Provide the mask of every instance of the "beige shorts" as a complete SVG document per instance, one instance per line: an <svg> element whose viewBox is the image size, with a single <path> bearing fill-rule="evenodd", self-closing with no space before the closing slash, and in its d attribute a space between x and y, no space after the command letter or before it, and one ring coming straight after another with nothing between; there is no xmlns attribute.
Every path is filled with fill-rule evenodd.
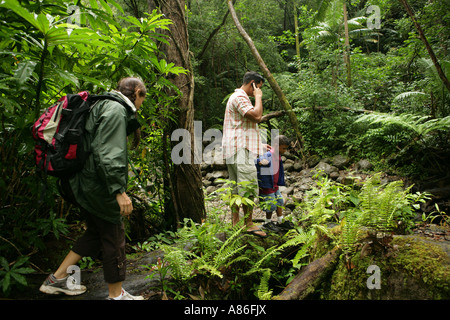
<svg viewBox="0 0 450 320"><path fill-rule="evenodd" d="M251 198L255 198L258 194L257 171L254 161L257 157L247 149L239 149L235 155L227 159L226 158L226 162L229 174L229 180L236 182L236 186L233 188L232 193L234 194L238 194L244 197Z"/></svg>

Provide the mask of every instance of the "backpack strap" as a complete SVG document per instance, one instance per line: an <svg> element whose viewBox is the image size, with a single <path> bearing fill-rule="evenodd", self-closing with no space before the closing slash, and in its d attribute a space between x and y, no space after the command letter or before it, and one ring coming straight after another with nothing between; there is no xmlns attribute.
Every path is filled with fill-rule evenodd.
<svg viewBox="0 0 450 320"><path fill-rule="evenodd" d="M131 112L133 111L129 105L127 103L120 99L116 97L109 95L91 95L88 98L89 103L90 101L90 105L100 100L111 100L115 101L119 103L123 106L129 111Z"/></svg>
<svg viewBox="0 0 450 320"><path fill-rule="evenodd" d="M93 105L93 103L98 102L96 101L107 99L115 101L119 103L123 106L131 113L135 112L134 111L127 103L120 99L114 96L108 95L91 95L88 97L88 101L91 102L90 105ZM133 118L128 122L127 129L127 133L126 131L127 136L133 132L141 127L141 125L137 119Z"/></svg>
<svg viewBox="0 0 450 320"><path fill-rule="evenodd" d="M113 96L107 95L89 95L86 101L84 101L80 107L76 109L62 109L63 114L71 116L70 123L66 128L66 129L61 132L55 134L54 138L62 142L68 129L72 126L74 121L79 121L75 115L87 111L89 111L93 104L101 100L112 100L117 102L124 106L128 111L132 112L131 107L126 103L120 99Z"/></svg>

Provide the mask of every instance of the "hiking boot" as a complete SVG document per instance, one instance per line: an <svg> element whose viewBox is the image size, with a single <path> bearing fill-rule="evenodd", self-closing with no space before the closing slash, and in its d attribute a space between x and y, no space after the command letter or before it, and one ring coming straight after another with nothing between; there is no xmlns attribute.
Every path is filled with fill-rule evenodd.
<svg viewBox="0 0 450 320"><path fill-rule="evenodd" d="M269 222L265 224L262 227L268 230L273 232L277 232L281 231L279 227L273 222Z"/></svg>
<svg viewBox="0 0 450 320"><path fill-rule="evenodd" d="M112 298L110 297L106 300L144 300L144 297L142 296L134 296L130 294L126 291L123 289L122 288L122 292L120 296L116 298Z"/></svg>
<svg viewBox="0 0 450 320"><path fill-rule="evenodd" d="M86 291L86 287L82 285L78 285L74 283L69 287L67 284L68 276L62 279L56 279L54 275L50 274L44 282L39 289L42 292L48 294L59 294L63 293L71 296L83 294ZM75 281L72 277L72 282Z"/></svg>
<svg viewBox="0 0 450 320"><path fill-rule="evenodd" d="M283 229L283 230L287 230L294 229L295 227L293 223L287 220L282 223L278 223L277 227Z"/></svg>

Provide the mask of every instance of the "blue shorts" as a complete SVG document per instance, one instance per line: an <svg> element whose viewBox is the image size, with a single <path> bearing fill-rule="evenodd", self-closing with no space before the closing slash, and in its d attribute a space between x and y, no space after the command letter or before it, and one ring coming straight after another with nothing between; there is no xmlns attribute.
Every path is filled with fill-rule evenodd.
<svg viewBox="0 0 450 320"><path fill-rule="evenodd" d="M260 203L261 209L265 212L271 212L276 211L277 207L283 207L284 205L284 200L279 190L278 189L275 193L265 194L260 194Z"/></svg>

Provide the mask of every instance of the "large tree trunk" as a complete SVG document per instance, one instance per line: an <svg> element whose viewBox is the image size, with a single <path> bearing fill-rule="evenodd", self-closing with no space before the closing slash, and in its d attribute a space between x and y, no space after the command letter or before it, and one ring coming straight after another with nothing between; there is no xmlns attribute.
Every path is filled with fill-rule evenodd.
<svg viewBox="0 0 450 320"><path fill-rule="evenodd" d="M190 59L189 46L189 40L187 28L187 21L185 13L185 0L168 0L158 1L148 0L150 10L156 8L168 18L172 21L168 36L169 46L163 46L161 51L165 52L167 61L188 70L187 74L180 74L176 76L171 76L170 81L180 90L181 94L175 103L178 111L176 125L171 129L185 129L190 133L191 141L191 146L194 146L194 107L193 103L194 85L193 71ZM194 163L194 148L190 148L191 154L191 163L183 163L173 166L172 182L172 193L174 204L173 208L177 223L182 222L184 218L189 218L196 222L200 223L206 216L202 186L202 178L199 164ZM171 94L176 95L173 91Z"/></svg>
<svg viewBox="0 0 450 320"><path fill-rule="evenodd" d="M300 144L300 149L303 155L303 148L304 146L303 137L300 132L299 128L299 124L296 115L280 87L263 60L250 37L244 29L240 23L233 5L233 0L227 0L228 6L234 22L239 32L248 45L252 53L260 67L261 70L279 99L289 118L289 120L296 135L297 139Z"/></svg>
<svg viewBox="0 0 450 320"><path fill-rule="evenodd" d="M425 46L429 54L431 59L435 66L439 76L448 90L450 90L450 83L448 79L442 69L427 39L426 38L424 33L421 27L417 21L414 14L407 1L408 0L398 0L400 1L411 18L419 34L420 39L421 39Z"/></svg>

